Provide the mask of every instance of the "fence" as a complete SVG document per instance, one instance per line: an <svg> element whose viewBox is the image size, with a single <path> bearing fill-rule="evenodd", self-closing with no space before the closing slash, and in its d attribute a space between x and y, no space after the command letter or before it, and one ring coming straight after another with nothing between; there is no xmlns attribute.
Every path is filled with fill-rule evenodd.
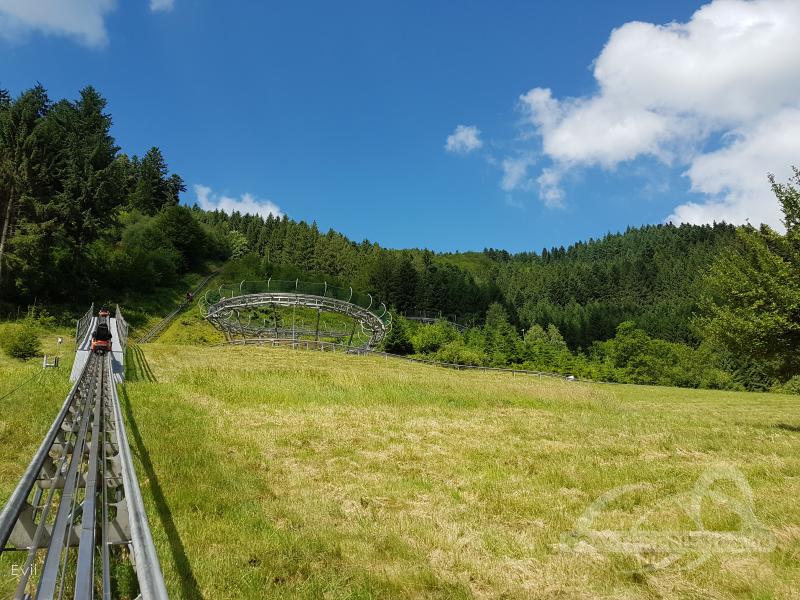
<svg viewBox="0 0 800 600"><path fill-rule="evenodd" d="M116 305L115 317L119 343L123 352L126 350L128 338L128 325L121 313L119 305Z"/></svg>
<svg viewBox="0 0 800 600"><path fill-rule="evenodd" d="M94 302L92 304L86 313L76 322L75 346L77 348L86 336L87 333L94 315Z"/></svg>

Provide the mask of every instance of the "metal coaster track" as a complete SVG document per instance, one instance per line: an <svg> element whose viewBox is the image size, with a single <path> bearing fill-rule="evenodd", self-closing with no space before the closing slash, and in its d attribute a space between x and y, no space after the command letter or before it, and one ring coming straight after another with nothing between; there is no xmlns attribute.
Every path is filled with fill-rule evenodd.
<svg viewBox="0 0 800 600"><path fill-rule="evenodd" d="M203 316L223 333L227 340L257 338L274 333L274 339L296 339L303 335L313 336L318 340L322 337L349 338L351 343L357 325L366 339L364 347L373 348L381 342L391 328L391 315L386 306L371 295L354 292L352 288L342 288L329 285L325 282L280 281L271 279L264 281L243 281L236 285L220 285L218 289L207 291L200 304ZM315 329L273 326L255 327L241 321L241 312L259 308L268 309L277 307L288 308L300 307L321 312L337 313L353 319L354 325L348 332L335 332L322 330L318 318Z"/></svg>
<svg viewBox="0 0 800 600"><path fill-rule="evenodd" d="M0 515L0 552L20 551L26 556L14 596L15 600L66 598L91 599L96 596L108 600L112 598L112 546L125 545L130 550L142 598L163 600L167 593L148 523L129 447L113 374L111 354L91 353L60 411Z"/></svg>

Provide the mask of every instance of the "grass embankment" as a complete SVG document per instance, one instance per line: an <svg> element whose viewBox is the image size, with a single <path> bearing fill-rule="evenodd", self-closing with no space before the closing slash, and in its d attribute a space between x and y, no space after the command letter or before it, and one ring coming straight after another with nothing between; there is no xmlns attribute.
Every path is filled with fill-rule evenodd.
<svg viewBox="0 0 800 600"><path fill-rule="evenodd" d="M493 260L482 252L464 252L457 254L451 254L437 255L434 260L444 264L450 264L460 268L470 273L478 284L488 284L487 277L491 272L494 265Z"/></svg>
<svg viewBox="0 0 800 600"><path fill-rule="evenodd" d="M62 404L71 386L68 380L74 356L74 332L59 329L40 334L43 352L51 356L59 353L56 341L60 334L63 338L60 366L56 369L43 370L41 357L23 361L11 358L0 351L0 506L4 505L25 470ZM0 599L12 596L15 579L12 570L14 564L23 564L25 555L18 553L4 553L0 558ZM8 328L10 324L0 324L0 339Z"/></svg>
<svg viewBox="0 0 800 600"><path fill-rule="evenodd" d="M172 323L167 328L157 339L158 343L177 344L196 344L200 345L217 344L225 341L223 334L204 319L201 313L199 302L200 298L196 298L190 306L176 316Z"/></svg>
<svg viewBox="0 0 800 600"><path fill-rule="evenodd" d="M151 343L142 347L123 401L148 513L170 590L174 598L324 597L329 598L427 597L588 598L796 598L800 569L800 426L796 398L787 396L585 384L488 373L457 372L383 359L253 347L202 348ZM746 514L741 519L731 507L707 494L700 506L705 529L738 532L742 521L766 542L767 552L722 553L691 569L684 569L698 554L690 552L667 569L652 568L666 557L654 548L634 556L603 551L600 543L565 537L594 500L618 486L633 484L602 512L593 529L689 532L700 528L691 520L691 493L701 477L723 463L752 487L754 515L768 530L766 536ZM746 504L747 491L721 481L713 489ZM686 537L676 549L697 548L704 541ZM583 553L559 551L561 541Z"/></svg>
<svg viewBox="0 0 800 600"><path fill-rule="evenodd" d="M118 302L122 308L123 315L132 328L129 334L130 339L135 340L158 323L184 301L186 292L191 291L205 278L207 274L190 273L183 276L169 287L156 288L149 293L123 298Z"/></svg>

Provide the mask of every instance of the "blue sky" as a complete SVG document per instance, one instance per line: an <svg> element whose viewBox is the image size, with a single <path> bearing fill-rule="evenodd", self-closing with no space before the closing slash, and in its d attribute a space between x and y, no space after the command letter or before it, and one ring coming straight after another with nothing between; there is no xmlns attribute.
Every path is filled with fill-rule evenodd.
<svg viewBox="0 0 800 600"><path fill-rule="evenodd" d="M800 26L796 2L789 0L716 0L710 4L683 1L557 2L224 2L76 0L67 6L56 0L0 1L0 85L15 94L39 80L54 98L75 97L82 86L92 84L108 98L116 139L125 152L140 154L156 144L189 187L184 202L278 211L390 247L426 247L447 251L495 247L518 251L560 245L645 223L726 220L779 222L766 182L767 169L783 177L800 153L800 91L794 46ZM776 131L786 137L773 148ZM752 65L730 62L748 56Z"/></svg>

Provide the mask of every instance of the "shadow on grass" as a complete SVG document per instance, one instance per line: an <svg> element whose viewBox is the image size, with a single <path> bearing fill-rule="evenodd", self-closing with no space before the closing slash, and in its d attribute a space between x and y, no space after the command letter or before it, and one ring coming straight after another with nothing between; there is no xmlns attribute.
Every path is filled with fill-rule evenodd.
<svg viewBox="0 0 800 600"><path fill-rule="evenodd" d="M157 380L151 368L141 347L137 344L129 344L126 356L127 360L126 365L126 379L130 381L144 381L156 384Z"/></svg>
<svg viewBox="0 0 800 600"><path fill-rule="evenodd" d="M800 425L797 425L785 423L779 423L774 427L785 430L793 432L800 433Z"/></svg>
<svg viewBox="0 0 800 600"><path fill-rule="evenodd" d="M129 427L135 441L139 457L152 490L152 495L163 527L166 533L181 584L183 598L202 600L203 598L179 533L176 527L164 495L163 490L156 475L148 452L143 442L131 409L130 402L125 386L121 386L122 394L124 398L124 407Z"/></svg>

